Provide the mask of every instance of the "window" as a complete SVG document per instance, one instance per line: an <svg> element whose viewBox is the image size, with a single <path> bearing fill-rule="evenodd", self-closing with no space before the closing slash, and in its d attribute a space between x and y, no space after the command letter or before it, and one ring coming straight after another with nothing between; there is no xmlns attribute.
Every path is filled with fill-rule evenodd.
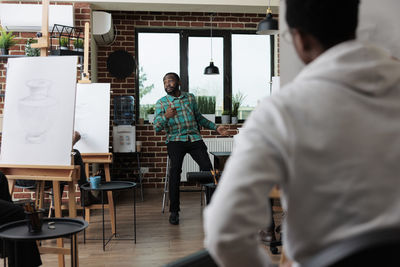
<svg viewBox="0 0 400 267"><path fill-rule="evenodd" d="M139 73L139 103L136 98L136 103L140 104L140 118L147 119L148 109L155 104L158 99L165 95L165 93L162 78L167 72L174 72L179 73L179 62L180 58L179 51L179 33L139 33L138 37L139 65L138 67Z"/></svg>
<svg viewBox="0 0 400 267"><path fill-rule="evenodd" d="M247 31L227 31L219 30L213 31L212 45L213 49L212 54L214 63L219 69L221 75L204 75L204 69L209 65L211 57L210 34L209 30L166 30L146 29L136 29L136 54L138 58L138 72L136 84L136 103L137 118L147 118L147 108L155 104L158 99L165 95L162 79L166 72L175 72L180 75L182 85L181 90L193 93L197 96L205 95L210 96L216 96L216 115L220 115L223 110L232 110L232 97L239 93L245 96L239 111L239 119L245 120L263 97L270 95L271 80L273 61L272 36L262 35L257 35L253 32Z"/></svg>
<svg viewBox="0 0 400 267"><path fill-rule="evenodd" d="M260 100L264 97L270 95L271 91L271 61L270 40L269 36L264 35L234 34L232 36L232 97L243 95L243 101L239 109L238 116L239 119L246 119L250 113L257 105Z"/></svg>
<svg viewBox="0 0 400 267"><path fill-rule="evenodd" d="M211 56L210 37L189 37L189 52L188 61L189 59L188 70L189 92L193 93L196 96L216 96L216 113L221 114L223 106L223 75L204 75L204 69L210 64ZM213 38L213 59L214 63L219 69L220 73L224 73L223 68L223 38L219 37Z"/></svg>

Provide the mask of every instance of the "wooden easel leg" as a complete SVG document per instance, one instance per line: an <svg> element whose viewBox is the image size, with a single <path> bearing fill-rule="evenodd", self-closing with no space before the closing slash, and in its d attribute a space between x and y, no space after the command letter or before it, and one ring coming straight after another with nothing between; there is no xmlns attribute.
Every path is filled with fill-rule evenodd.
<svg viewBox="0 0 400 267"><path fill-rule="evenodd" d="M85 219L89 224L90 222L90 207L85 207Z"/></svg>
<svg viewBox="0 0 400 267"><path fill-rule="evenodd" d="M54 206L55 212L55 216L59 218L62 217L61 208L61 204L60 187L60 183L57 181L53 181ZM58 262L59 267L65 267L65 259L63 254L58 254ZM57 241L57 247L61 247L62 248L64 247L64 243L62 238L58 238Z"/></svg>
<svg viewBox="0 0 400 267"><path fill-rule="evenodd" d="M39 200L38 206L41 210L43 208L44 204L44 197L45 185L45 181L37 181L38 185L37 184L37 188L39 188L39 192L37 193L40 195L37 195L37 199Z"/></svg>
<svg viewBox="0 0 400 267"><path fill-rule="evenodd" d="M69 200L69 217L74 218L76 217L76 195L75 186L74 182L68 182Z"/></svg>
<svg viewBox="0 0 400 267"><path fill-rule="evenodd" d="M108 199L108 205L110 214L112 230L112 234L115 234L116 232L116 225L114 213L115 214L113 199L113 195L111 191L109 191L108 193L107 191ZM104 167L106 179L107 182L110 182L111 180L109 164L105 162Z"/></svg>
<svg viewBox="0 0 400 267"><path fill-rule="evenodd" d="M85 212L85 219L89 224L90 222L90 207L85 207L83 212ZM89 168L89 163L85 163L85 168L86 178L90 177ZM82 190L81 192L81 201L82 199Z"/></svg>
<svg viewBox="0 0 400 267"><path fill-rule="evenodd" d="M13 178L12 180L8 180L9 191L12 199L13 195L15 185L15 181Z"/></svg>
<svg viewBox="0 0 400 267"><path fill-rule="evenodd" d="M89 167L89 163L85 163L85 170L87 180L89 176L90 178Z"/></svg>

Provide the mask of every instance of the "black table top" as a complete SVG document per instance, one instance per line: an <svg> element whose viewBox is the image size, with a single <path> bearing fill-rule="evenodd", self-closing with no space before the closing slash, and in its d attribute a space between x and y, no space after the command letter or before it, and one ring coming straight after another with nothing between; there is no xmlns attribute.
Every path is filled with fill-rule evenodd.
<svg viewBox="0 0 400 267"><path fill-rule="evenodd" d="M209 153L217 157L222 157L220 156L224 157L228 157L232 154L231 153L230 151L226 152L211 152Z"/></svg>
<svg viewBox="0 0 400 267"><path fill-rule="evenodd" d="M98 188L94 189L91 188L89 183L86 183L81 186L81 189L85 190L102 191L108 191L121 190L130 189L136 187L137 184L133 182L127 181L112 181L108 182L103 182L100 184L99 184Z"/></svg>
<svg viewBox="0 0 400 267"><path fill-rule="evenodd" d="M42 231L37 233L30 233L28 227L27 220L22 220L9 223L0 226L0 239L21 240L37 240L52 239L61 237L66 236L77 233L85 229L89 225L86 221L78 219L68 218L44 218L43 221ZM49 222L53 222L55 229L49 229Z"/></svg>

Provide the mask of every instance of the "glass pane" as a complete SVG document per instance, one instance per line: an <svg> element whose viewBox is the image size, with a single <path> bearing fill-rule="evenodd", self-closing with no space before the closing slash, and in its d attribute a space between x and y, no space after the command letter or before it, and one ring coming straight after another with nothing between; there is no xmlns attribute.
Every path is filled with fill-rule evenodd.
<svg viewBox="0 0 400 267"><path fill-rule="evenodd" d="M251 112L262 98L270 95L271 89L271 53L270 38L268 35L242 34L232 34L232 91L233 99L240 94L244 96L243 102L240 106L238 113L239 119L246 119Z"/></svg>
<svg viewBox="0 0 400 267"><path fill-rule="evenodd" d="M188 68L189 80L189 92L193 93L196 96L216 96L216 115L221 115L223 103L223 75L224 71L223 66L223 37L212 37L212 56L214 63L219 69L220 75L205 75L204 72L205 68L210 65L211 55L211 37L189 37L189 64Z"/></svg>
<svg viewBox="0 0 400 267"><path fill-rule="evenodd" d="M154 105L158 99L165 95L165 93L162 79L165 74L169 72L175 72L179 74L180 70L179 64L180 62L180 56L179 52L180 48L179 43L179 33L139 33L138 36L139 47L138 51L139 55L139 76L140 118L144 118L147 119L148 108Z"/></svg>

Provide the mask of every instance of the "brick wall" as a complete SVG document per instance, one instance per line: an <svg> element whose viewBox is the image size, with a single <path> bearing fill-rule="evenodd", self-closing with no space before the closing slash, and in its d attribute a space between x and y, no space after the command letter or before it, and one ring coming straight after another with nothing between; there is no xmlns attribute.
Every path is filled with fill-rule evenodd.
<svg viewBox="0 0 400 267"><path fill-rule="evenodd" d="M135 73L125 79L121 80L111 77L106 68L107 57L114 51L122 49L130 53L135 57L135 29L139 27L166 28L182 28L201 29L210 27L209 13L199 12L172 12L112 11L113 22L117 29L118 33L115 43L111 46L105 47L98 47L98 82L110 83L113 93L111 98L116 95L135 95ZM144 175L144 186L150 188L161 188L163 184L163 178L165 174L166 162L166 150L164 134L155 134L152 125L137 125L137 140L142 141L142 151L140 159L142 167L149 167L149 172ZM264 18L266 14L247 14L215 13L213 20L213 27L220 29L255 30L258 22ZM135 180L136 158L130 154L115 154L111 170L112 179L122 179ZM75 3L75 26L83 28L86 21L90 21L91 8L89 4ZM24 54L24 47L28 38L34 37L35 33L13 33L17 35L18 44L10 49L10 54L15 55ZM4 94L5 86L5 65L8 59L0 58L0 93ZM32 192L16 189L15 196L19 198L31 196ZM201 131L205 138L217 137L217 133L207 130ZM230 125L230 133L234 135L238 126ZM0 111L2 114L4 103L4 96L0 101ZM3 1L3 3L18 3L21 1ZM113 111L111 105L111 124ZM112 140L111 127L110 128L110 140ZM66 190L63 195L66 196Z"/></svg>
<svg viewBox="0 0 400 267"><path fill-rule="evenodd" d="M118 32L116 40L111 47L98 47L98 82L102 82L111 83L111 88L113 92L112 97L116 95L135 95L135 73L123 80L119 80L113 77L108 73L106 65L108 56L114 51L119 50L124 50L135 56L135 28L154 28L156 29L167 28L201 29L210 27L210 14L206 12L153 12L137 11L133 12L123 11L112 11L113 23ZM152 126L148 125L137 125L137 140L142 141L141 166L149 168L149 173L144 173L144 186L154 188L162 188L166 165L166 148L164 135L155 133ZM216 13L213 18L213 27L218 29L247 30L255 30L259 21L265 17L265 14L247 14L225 13ZM112 178L117 179L135 180L136 159L134 156L127 154L114 155L114 160L112 168ZM204 138L210 138L217 137L216 133L204 129L202 132ZM231 135L235 134L237 126L231 125ZM111 105L111 115L113 113Z"/></svg>

